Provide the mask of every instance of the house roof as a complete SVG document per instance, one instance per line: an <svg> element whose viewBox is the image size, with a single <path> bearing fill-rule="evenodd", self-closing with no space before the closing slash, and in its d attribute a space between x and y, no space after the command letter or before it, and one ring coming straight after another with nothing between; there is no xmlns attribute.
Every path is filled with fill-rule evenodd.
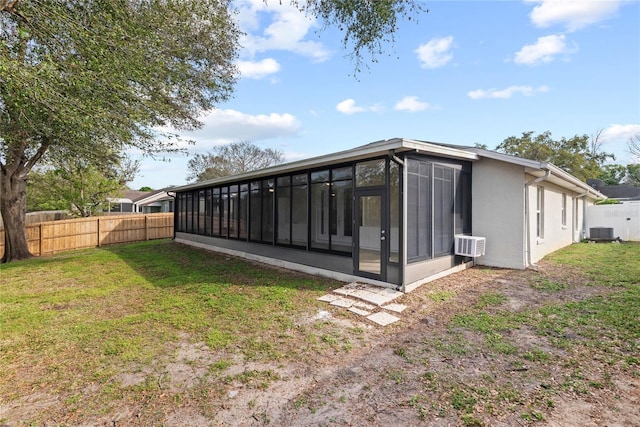
<svg viewBox="0 0 640 427"><path fill-rule="evenodd" d="M245 173L241 174L208 180L174 188L175 191L181 191L201 188L233 181L255 179L267 176L293 172L300 170L315 168L374 157L410 151L446 158L453 158L467 160L477 160L478 156L474 153L452 146L430 142L399 138L393 138L374 142L348 150L283 164Z"/></svg>
<svg viewBox="0 0 640 427"><path fill-rule="evenodd" d="M597 188L598 190L610 198L624 200L640 200L640 187L633 186L629 185L605 185Z"/></svg>
<svg viewBox="0 0 640 427"><path fill-rule="evenodd" d="M109 201L113 203L132 203L142 205L162 200L168 200L174 198L168 194L169 191L173 191L173 187L168 187L160 190L144 191L126 189L122 197L116 198L108 198Z"/></svg>
<svg viewBox="0 0 640 427"><path fill-rule="evenodd" d="M392 155L409 151L432 156L473 161L477 161L483 158L489 158L525 167L527 173L537 178L543 177L547 180L561 187L596 198L606 199L605 195L568 173L550 163L531 160L470 146L460 146L419 140L400 138L394 138L374 142L348 150L279 165L238 175L213 179L173 188L174 191L191 190L234 181L255 179L267 176L293 172L300 170L315 168L374 157Z"/></svg>

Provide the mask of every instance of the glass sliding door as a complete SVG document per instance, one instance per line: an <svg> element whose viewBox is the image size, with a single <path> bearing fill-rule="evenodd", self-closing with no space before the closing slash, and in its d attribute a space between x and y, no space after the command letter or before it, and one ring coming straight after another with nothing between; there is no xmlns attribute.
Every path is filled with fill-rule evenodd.
<svg viewBox="0 0 640 427"><path fill-rule="evenodd" d="M387 233L385 227L386 222L385 217L385 205L386 203L383 190L369 190L365 191L359 191L357 195L357 246L356 268L359 274L381 280L386 280L386 246Z"/></svg>

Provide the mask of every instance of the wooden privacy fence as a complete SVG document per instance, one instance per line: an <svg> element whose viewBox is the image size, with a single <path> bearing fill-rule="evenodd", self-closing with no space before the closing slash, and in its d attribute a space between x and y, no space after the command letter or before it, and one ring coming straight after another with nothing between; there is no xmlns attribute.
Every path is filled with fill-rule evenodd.
<svg viewBox="0 0 640 427"><path fill-rule="evenodd" d="M154 214L139 214L91 217L57 221L53 221L27 225L27 239L30 252L34 255L38 256L54 254L60 252L119 243L124 243L173 237L173 213L158 213ZM4 230L0 230L0 257L4 252Z"/></svg>

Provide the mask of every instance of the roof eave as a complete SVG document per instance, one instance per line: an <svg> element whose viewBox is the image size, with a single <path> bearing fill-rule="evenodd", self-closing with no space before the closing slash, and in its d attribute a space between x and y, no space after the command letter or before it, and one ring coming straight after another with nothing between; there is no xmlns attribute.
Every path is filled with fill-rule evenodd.
<svg viewBox="0 0 640 427"><path fill-rule="evenodd" d="M387 155L391 152L398 153L412 151L435 156L468 160L476 160L480 157L476 154L468 151L427 142L398 138L377 141L366 145L335 153L310 158L236 175L213 179L174 188L175 191L191 190L234 181L243 181L309 169L313 169L331 165Z"/></svg>

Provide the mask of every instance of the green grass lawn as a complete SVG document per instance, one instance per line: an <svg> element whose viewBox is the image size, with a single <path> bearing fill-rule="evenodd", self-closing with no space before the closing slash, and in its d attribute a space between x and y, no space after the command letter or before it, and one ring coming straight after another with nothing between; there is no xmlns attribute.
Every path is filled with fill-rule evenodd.
<svg viewBox="0 0 640 427"><path fill-rule="evenodd" d="M224 367L239 357L246 361L271 363L299 357L312 343L323 343L316 335L320 332L306 327L301 320L316 313L321 304L315 299L340 284L319 278L271 268L164 240L72 252L3 265L0 272L0 395L10 400L40 389L69 393L73 396L89 383L98 384L104 393L115 393L106 386L124 367L150 364L166 351L166 344L186 339L192 343L205 342L218 358L211 366ZM99 399L109 401L111 397L103 395Z"/></svg>
<svg viewBox="0 0 640 427"><path fill-rule="evenodd" d="M16 421L3 418L2 408L34 401L33 408L18 420L26 426L55 421L59 425L90 423L130 407L141 408L144 425L162 425L167 409L192 405L212 420L232 384L266 391L279 378L278 368L293 362L311 371L339 362L340 355L374 342L371 358L387 344L400 359L389 373L374 371L366 381L387 373L392 383L405 386L409 383L422 390L409 399L407 405L416 409L416 419L455 413L462 425L483 425L482 418L520 410L523 425L542 420L558 394L614 389L609 380L613 374L640 377L640 244L575 244L544 259L542 272L481 269L468 270L479 282L469 284L474 293L459 295L445 283L456 283L456 276L426 286L405 297L444 320L443 332L420 324L419 311L386 329L351 327L344 320L364 321L344 310L333 312L338 321L313 321L315 313L329 308L316 298L342 284L162 240L64 253L0 266L0 424ZM202 359L193 360L196 383L174 391L167 388L181 378L168 378L168 364L181 361L179 351L185 348L202 353ZM484 354L484 375L459 378L459 371L442 366L437 370L424 361L469 361L473 367L478 354ZM524 284L534 302L514 311L509 304L518 288L503 283ZM539 337L529 344L519 341L519 330ZM515 383L514 371L528 377L523 386ZM528 383L542 383L541 392L527 390ZM126 375L138 376L141 380L128 383ZM482 277L495 277L483 284Z"/></svg>

